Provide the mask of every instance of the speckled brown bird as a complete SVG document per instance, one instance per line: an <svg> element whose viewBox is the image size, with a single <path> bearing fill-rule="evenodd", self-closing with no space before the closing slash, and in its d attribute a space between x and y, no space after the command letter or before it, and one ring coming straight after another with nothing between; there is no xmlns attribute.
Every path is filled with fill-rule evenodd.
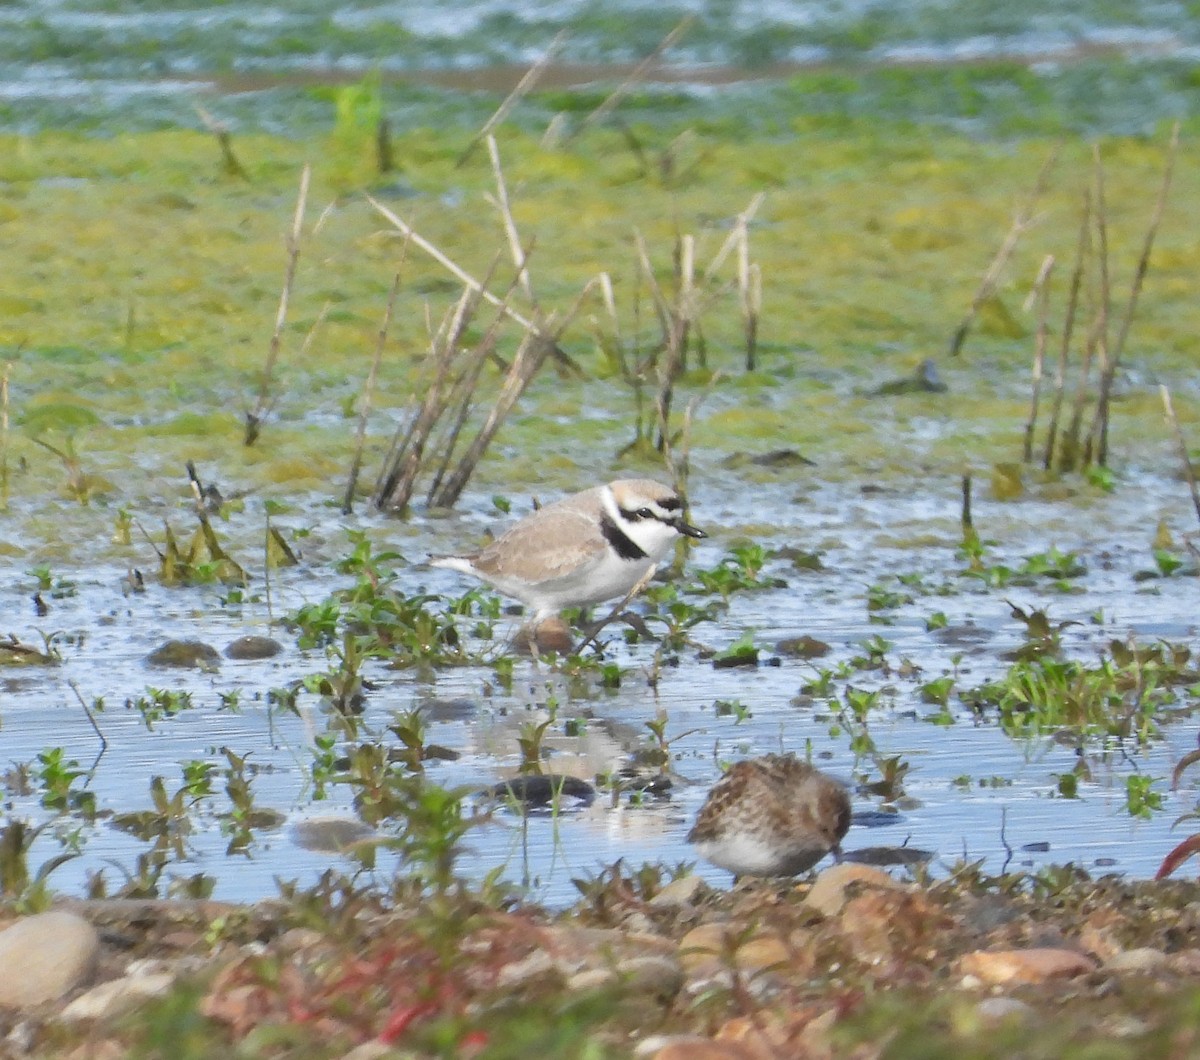
<svg viewBox="0 0 1200 1060"><path fill-rule="evenodd" d="M805 872L832 851L837 851L851 821L851 803L845 787L807 762L790 755L771 754L735 763L712 788L687 839L705 859L736 875L785 876Z"/></svg>

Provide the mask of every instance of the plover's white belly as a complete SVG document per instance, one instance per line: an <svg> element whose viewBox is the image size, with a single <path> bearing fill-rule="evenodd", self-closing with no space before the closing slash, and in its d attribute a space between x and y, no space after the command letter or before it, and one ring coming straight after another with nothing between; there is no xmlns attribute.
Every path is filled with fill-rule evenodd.
<svg viewBox="0 0 1200 1060"><path fill-rule="evenodd" d="M509 589L499 587L541 611L558 611L568 607L589 606L621 596L628 592L652 565L652 559L624 560L614 554L605 555L597 562L565 576L533 584L514 585Z"/></svg>

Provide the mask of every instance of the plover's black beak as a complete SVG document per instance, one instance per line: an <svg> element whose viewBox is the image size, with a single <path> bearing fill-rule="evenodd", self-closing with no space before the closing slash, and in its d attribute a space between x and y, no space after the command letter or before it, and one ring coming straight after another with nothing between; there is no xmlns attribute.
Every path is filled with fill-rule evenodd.
<svg viewBox="0 0 1200 1060"><path fill-rule="evenodd" d="M689 537L699 539L708 537L707 533L680 520L674 524L678 532Z"/></svg>

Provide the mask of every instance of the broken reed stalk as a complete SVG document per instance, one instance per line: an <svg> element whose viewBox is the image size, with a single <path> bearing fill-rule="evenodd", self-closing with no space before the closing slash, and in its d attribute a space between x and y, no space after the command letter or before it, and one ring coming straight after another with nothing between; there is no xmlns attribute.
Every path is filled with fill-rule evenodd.
<svg viewBox="0 0 1200 1060"><path fill-rule="evenodd" d="M306 163L302 172L292 226L286 238L287 260L284 279L274 328L261 378L259 391L254 409L245 415L244 445L251 446L258 440L264 417L272 404L271 391L274 369L280 351L282 336L301 246L301 234L311 175L311 165Z"/></svg>
<svg viewBox="0 0 1200 1060"><path fill-rule="evenodd" d="M519 268L517 280L533 308L537 310L537 301L534 295L526 262L528 256L522 246L511 209L497 145L493 136L487 135L486 142L496 184L496 195L491 200L500 212L513 263Z"/></svg>
<svg viewBox="0 0 1200 1060"><path fill-rule="evenodd" d="M1185 478L1188 484L1191 496L1198 520L1200 520L1200 493L1191 461L1186 441L1174 410L1169 388L1165 385L1160 385L1159 389L1166 417L1174 435L1181 460Z"/></svg>
<svg viewBox="0 0 1200 1060"><path fill-rule="evenodd" d="M1033 457L1033 442L1039 408L1040 392L1044 371L1044 362L1049 330L1050 281L1055 260L1053 255L1047 255L1044 259L1030 296L1037 304L1037 320L1032 375L1030 411L1024 430L1023 445L1023 461L1031 464Z"/></svg>
<svg viewBox="0 0 1200 1060"><path fill-rule="evenodd" d="M491 409L454 470L430 502L437 507L451 507L456 503L483 455L505 419L549 356L554 352L562 335L574 320L596 283L593 279L582 289L575 302L561 320L548 320L544 327L535 332L526 332Z"/></svg>
<svg viewBox="0 0 1200 1060"><path fill-rule="evenodd" d="M757 337L762 295L761 284L761 269L757 263L751 263L749 259L749 243L747 235L744 231L738 245L738 280L739 298L742 311L746 349L745 354L745 371L754 371L757 363Z"/></svg>
<svg viewBox="0 0 1200 1060"><path fill-rule="evenodd" d="M1095 196L1095 218L1097 249L1097 318L1095 322L1095 349L1099 356L1099 386L1101 390L1109 364L1109 325L1111 314L1111 287L1109 266L1107 216L1104 169L1098 143L1093 148L1093 165ZM1083 442L1081 458L1081 467L1086 468L1092 464L1097 419L1095 415Z"/></svg>
<svg viewBox="0 0 1200 1060"><path fill-rule="evenodd" d="M346 516L352 512L353 499L361 469L367 424L372 404L373 395L400 286L401 273L398 269L395 275L386 304L383 319L378 333L375 351L361 397L354 452L341 510Z"/></svg>
<svg viewBox="0 0 1200 1060"><path fill-rule="evenodd" d="M481 141L491 133L508 115L521 100L530 92L569 37L568 31L564 30L558 33L551 42L544 53L523 75L509 94L476 134L455 163L455 169L461 168L469 159Z"/></svg>
<svg viewBox="0 0 1200 1060"><path fill-rule="evenodd" d="M966 314L953 335L949 348L949 355L953 357L959 354L984 303L994 292L1004 268L1025 231L1031 226L1035 207L1045 190L1061 149L1059 144L1042 165L1032 190L1024 203L1020 206L998 251L985 271Z"/></svg>
<svg viewBox="0 0 1200 1060"><path fill-rule="evenodd" d="M483 367L489 359L500 360L495 355L497 336L506 317L498 310L474 352L468 355L466 366L452 382L445 403L446 410L457 409L444 437L434 446L440 457L426 496L426 503L430 505L439 491L455 452L459 438L474 407L473 401ZM519 264L517 274L511 282L505 296L505 302L511 296L519 282L518 277L523 270ZM509 366L505 364L502 369L507 372Z"/></svg>
<svg viewBox="0 0 1200 1060"><path fill-rule="evenodd" d="M540 335L539 325L521 314L489 291L477 280L388 208L368 195L366 200L409 240L440 264L465 285L486 301L501 309L505 315L531 334Z"/></svg>
<svg viewBox="0 0 1200 1060"><path fill-rule="evenodd" d="M1070 347L1089 242L1091 207L1091 194L1089 189L1084 195L1081 225L1077 245L1076 258L1072 273L1055 378L1055 389L1043 457L1043 466L1047 471L1052 467L1064 394L1066 373Z"/></svg>
<svg viewBox="0 0 1200 1060"><path fill-rule="evenodd" d="M1179 143L1180 123L1176 122L1173 128L1161 184L1152 217L1145 238L1125 310L1118 333L1100 380L1096 412L1089 430L1089 441L1094 438L1096 443L1096 461L1099 466L1107 467L1109 408L1112 385L1118 368L1147 271L1154 242L1165 208L1172 181Z"/></svg>
<svg viewBox="0 0 1200 1060"><path fill-rule="evenodd" d="M592 112L585 118L576 131L580 131L601 121L613 111L638 82L642 80L650 68L666 51L670 49L689 28L695 19L694 15L689 15L684 18L668 33L654 50L640 62L624 81Z"/></svg>
<svg viewBox="0 0 1200 1060"><path fill-rule="evenodd" d="M227 125L215 119L207 110L200 106L196 106L195 110L205 127L216 138L222 158L223 167L226 174L237 177L246 181L250 181L249 175L238 159L233 149L231 134Z"/></svg>
<svg viewBox="0 0 1200 1060"><path fill-rule="evenodd" d="M434 364L434 374L415 417L409 426L402 443L395 455L390 455L375 495L375 504L379 509L396 513L405 513L415 489L415 484L430 435L445 410L446 385L453 362L459 351L459 344L479 302L479 293L467 287L432 341L430 353Z"/></svg>

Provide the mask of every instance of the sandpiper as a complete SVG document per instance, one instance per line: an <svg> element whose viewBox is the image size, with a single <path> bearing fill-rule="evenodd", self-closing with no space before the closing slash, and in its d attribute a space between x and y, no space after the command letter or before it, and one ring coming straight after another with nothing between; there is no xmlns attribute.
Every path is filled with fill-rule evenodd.
<svg viewBox="0 0 1200 1060"><path fill-rule="evenodd" d="M737 875L786 876L805 872L832 851L837 853L850 824L851 806L845 786L794 755L769 754L735 763L712 788L687 839L705 859Z"/></svg>

